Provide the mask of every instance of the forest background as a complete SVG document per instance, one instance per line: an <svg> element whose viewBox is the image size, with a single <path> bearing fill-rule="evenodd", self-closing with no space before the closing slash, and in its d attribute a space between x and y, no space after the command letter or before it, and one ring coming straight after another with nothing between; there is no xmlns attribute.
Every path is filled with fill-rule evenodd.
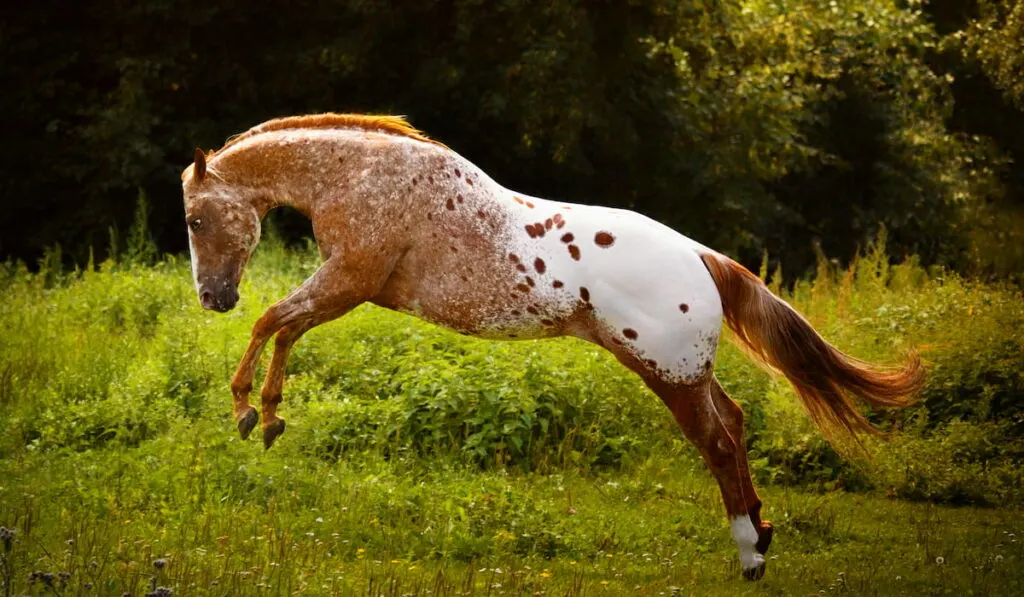
<svg viewBox="0 0 1024 597"><path fill-rule="evenodd" d="M888 252L898 259L917 253L925 265L940 264L971 275L1019 278L1024 259L1024 3L986 0L780 0L772 1L666 0L538 3L521 0L313 1L239 2L93 0L75 3L45 0L10 9L0 23L0 126L7 140L0 148L0 191L6 215L0 221L0 256L33 263L59 245L64 265L85 265L91 250L97 262L123 246L138 197L147 196L150 231L160 252L180 252L186 247L178 176L197 146L217 149L227 137L274 116L325 111L405 114L418 127L466 156L506 186L543 197L636 209L755 267L765 252L789 274L802 275L814 266L816 248L844 264L885 226L889 232ZM273 217L288 240L310 233L301 216L281 213Z"/></svg>
<svg viewBox="0 0 1024 597"><path fill-rule="evenodd" d="M40 0L4 10L0 23L0 201L0 596L13 595L568 595L1024 595L1024 299L1024 0L722 0L315 2ZM294 212L272 211L230 314L202 311L190 278L179 176L198 146L209 149L268 117L319 111L400 113L511 188L540 196L636 209L748 264L838 348L869 361L893 364L915 348L929 371L918 402L902 411L869 414L884 435L865 439L865 453L838 453L805 416L789 384L759 369L731 343L721 343L714 370L743 411L750 469L776 532L764 581L743 582L717 484L660 401L605 351L575 339L497 343L468 338L390 311L365 306L304 336L291 354L282 410L289 430L271 449L236 438L228 385L254 321L320 265L306 222Z"/></svg>

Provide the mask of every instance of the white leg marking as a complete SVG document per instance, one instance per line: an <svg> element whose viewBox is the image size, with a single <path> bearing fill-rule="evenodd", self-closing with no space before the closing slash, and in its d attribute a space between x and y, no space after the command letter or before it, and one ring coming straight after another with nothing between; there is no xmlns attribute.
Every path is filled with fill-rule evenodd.
<svg viewBox="0 0 1024 597"><path fill-rule="evenodd" d="M742 567L744 571L753 569L762 565L765 561L764 556L757 551L755 546L759 536L748 514L731 519L731 525L732 535L738 546L740 557Z"/></svg>

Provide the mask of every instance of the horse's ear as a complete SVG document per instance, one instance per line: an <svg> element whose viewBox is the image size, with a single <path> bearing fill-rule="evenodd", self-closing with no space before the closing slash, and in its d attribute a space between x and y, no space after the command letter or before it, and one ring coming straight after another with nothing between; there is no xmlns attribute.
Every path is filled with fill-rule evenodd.
<svg viewBox="0 0 1024 597"><path fill-rule="evenodd" d="M194 157L195 165L193 178L197 182L201 182L205 176L206 172L206 157L204 152L199 148L195 149Z"/></svg>

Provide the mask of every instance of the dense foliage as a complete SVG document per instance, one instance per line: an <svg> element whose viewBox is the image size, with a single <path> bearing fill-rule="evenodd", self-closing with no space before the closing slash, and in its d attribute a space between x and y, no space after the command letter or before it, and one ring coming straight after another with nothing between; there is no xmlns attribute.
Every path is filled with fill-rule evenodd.
<svg viewBox="0 0 1024 597"><path fill-rule="evenodd" d="M387 457L437 458L480 467L546 471L613 469L660 452L689 451L667 412L639 381L596 346L569 339L547 342L489 342L457 335L405 316L367 307L308 334L292 354L283 413L296 415L286 438L312 457L334 461L369 451ZM1023 481L1019 467L1024 452L1023 303L1019 292L967 282L947 272L928 273L913 262L890 268L880 244L848 270L836 271L824 261L813 283L798 282L790 298L826 337L858 357L884 362L896 360L909 346L918 345L931 370L920 405L893 416L875 419L883 429L903 429L892 444L869 445L878 453L868 467L854 457L840 458L803 414L787 383L774 381L729 344L722 348L716 372L733 396L745 406L754 473L763 481L886 488L908 497L993 504L1021 498L1012 490ZM17 267L4 269L0 303L0 323L6 339L0 346L0 394L6 432L0 440L0 451L9 454L138 446L161 437L179 421L222 420L230 413L227 385L257 314L316 268L313 254L284 252L273 239L259 252L242 288L243 305L224 316L198 309L185 262L171 258L152 267L121 267L112 262L64 278L57 270L32 275Z"/></svg>
<svg viewBox="0 0 1024 597"><path fill-rule="evenodd" d="M236 438L227 385L257 314L317 267L313 251L287 252L273 239L261 246L247 274L238 310L222 315L200 310L189 282L188 264L172 257L147 267L153 251L136 232L124 259L66 275L54 260L38 274L13 265L0 269L0 527L0 564L0 594L158 594L161 586L189 595L323 594L426 595L738 594L911 593L1018 594L1023 586L1019 510L1024 472L1024 304L1019 290L967 281L942 269L925 270L913 261L891 268L880 245L843 271L823 260L813 281L797 283L788 298L835 344L863 358L890 361L915 344L930 366L929 382L919 405L900 413L878 413L874 422L894 434L889 442L870 441L873 459L837 456L801 411L788 385L772 380L728 343L720 350L717 374L746 411L752 469L777 533L766 581L756 585L742 582L716 484L659 401L603 350L576 340L485 343L380 309L365 308L307 334L293 351L282 410L290 426L271 451ZM915 501L973 506L950 510Z"/></svg>
<svg viewBox="0 0 1024 597"><path fill-rule="evenodd" d="M1024 159L1024 123L1020 103L1020 2L861 0L664 0L548 3L466 0L383 2L147 2L142 4L111 0L71 4L46 0L24 5L0 22L0 70L8 84L0 98L0 124L11 141L0 146L0 192L7 212L0 220L0 254L35 261L45 249L61 243L65 260L84 265L91 247L100 253L119 243L140 189L150 197L152 228L162 251L185 248L177 176L197 145L217 148L227 136L272 116L314 111L398 112L462 153L509 186L544 196L635 208L751 263L765 250L794 274L813 267L815 242L829 255L848 261L884 224L890 231L889 253L974 272L1016 275L1024 262L1023 176L1014 165Z"/></svg>

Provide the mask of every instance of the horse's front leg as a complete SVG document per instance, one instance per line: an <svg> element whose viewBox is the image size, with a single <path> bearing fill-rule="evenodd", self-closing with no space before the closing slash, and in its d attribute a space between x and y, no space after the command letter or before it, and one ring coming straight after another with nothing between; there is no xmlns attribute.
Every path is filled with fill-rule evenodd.
<svg viewBox="0 0 1024 597"><path fill-rule="evenodd" d="M276 335L274 353L261 390L263 437L265 448L269 449L273 443L285 430L285 420L277 415L277 406L282 400L282 394L287 362L292 346L308 330L327 321L339 317L351 308L347 308L340 312L331 311L282 328Z"/></svg>
<svg viewBox="0 0 1024 597"><path fill-rule="evenodd" d="M278 436L284 432L285 426L285 420L277 415L277 407L281 400L286 367L291 347L308 328L305 324L299 323L282 328L277 334L275 341L274 353L261 390L261 398L264 448L269 449Z"/></svg>
<svg viewBox="0 0 1024 597"><path fill-rule="evenodd" d="M263 393L263 411L271 415L270 420L264 420L264 440L268 447L284 428L283 420L276 416L276 405L280 400L280 391L289 350L296 339L313 326L339 317L372 296L375 287L351 282L360 278L348 276L342 266L328 261L313 275L287 297L271 306L254 325L250 342L232 380L231 387L234 400L234 415L240 435L245 440L259 421L258 413L249 401L253 379L260 354L271 337L280 334ZM268 425L272 425L272 431L268 431Z"/></svg>

